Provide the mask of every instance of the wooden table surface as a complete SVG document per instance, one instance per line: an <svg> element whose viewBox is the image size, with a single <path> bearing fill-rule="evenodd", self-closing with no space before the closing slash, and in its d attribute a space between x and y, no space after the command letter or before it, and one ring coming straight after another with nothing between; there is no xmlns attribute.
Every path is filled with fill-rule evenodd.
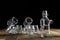
<svg viewBox="0 0 60 40"><path fill-rule="evenodd" d="M32 36L28 35L24 35L20 34L14 35L5 35L8 34L4 31L6 30L0 30L0 40L60 40L60 29L51 29L50 33L51 31L51 33L49 37L47 37L41 38L39 34L41 32L39 31L38 30L38 34L30 35ZM47 31L48 30L44 31L47 32Z"/></svg>

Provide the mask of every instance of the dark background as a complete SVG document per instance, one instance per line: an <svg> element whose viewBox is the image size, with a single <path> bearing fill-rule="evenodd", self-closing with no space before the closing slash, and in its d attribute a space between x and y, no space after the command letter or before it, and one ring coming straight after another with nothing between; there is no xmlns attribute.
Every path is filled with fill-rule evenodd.
<svg viewBox="0 0 60 40"><path fill-rule="evenodd" d="M38 24L39 26L39 21L41 18L41 14L43 10L47 10L49 15L48 17L54 21L52 25L51 23L51 28L60 28L60 20L59 16L60 18L59 12L58 8L59 10L59 3L56 2L58 1L54 1L50 0L52 1L47 0L43 1L45 0L40 1L36 1L35 0L33 1L32 1L28 0L30 1L26 0L25 1L23 0L21 1L5 1L7 2L3 1L1 2L0 9L1 10L0 13L0 29L6 29L7 27L7 21L13 17L14 16L19 20L19 24L18 22L19 26L21 24L22 25L25 18L29 16L30 17L34 20L33 24Z"/></svg>

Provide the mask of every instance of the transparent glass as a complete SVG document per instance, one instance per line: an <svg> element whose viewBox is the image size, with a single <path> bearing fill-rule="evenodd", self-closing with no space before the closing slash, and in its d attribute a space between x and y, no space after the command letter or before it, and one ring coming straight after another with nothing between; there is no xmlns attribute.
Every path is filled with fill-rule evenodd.
<svg viewBox="0 0 60 40"><path fill-rule="evenodd" d="M33 21L33 19L29 17L25 18L25 21L23 22L24 28L24 32L25 30L26 34L32 35L33 33L33 29L32 31L33 27L32 25L31 27L31 25Z"/></svg>
<svg viewBox="0 0 60 40"><path fill-rule="evenodd" d="M13 18L7 21L7 25L10 26L12 24L17 24L18 23L18 19L14 17L11 17Z"/></svg>
<svg viewBox="0 0 60 40"><path fill-rule="evenodd" d="M41 28L40 29L41 33L41 37L48 36L50 33L50 21L47 14L47 11L46 10L42 12L42 19L41 17L40 24Z"/></svg>
<svg viewBox="0 0 60 40"><path fill-rule="evenodd" d="M14 18L16 17L11 17L13 18L7 21L7 23L8 27L6 31L7 33L14 34L18 33L19 27L19 25L15 25L18 23L18 19Z"/></svg>

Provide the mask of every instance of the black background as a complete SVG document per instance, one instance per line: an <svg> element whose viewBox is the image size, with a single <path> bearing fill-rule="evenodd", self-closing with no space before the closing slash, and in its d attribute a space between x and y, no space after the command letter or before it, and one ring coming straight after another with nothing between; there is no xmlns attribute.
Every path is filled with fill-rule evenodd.
<svg viewBox="0 0 60 40"><path fill-rule="evenodd" d="M60 28L60 20L59 16L60 18L59 12L58 8L59 10L59 3L56 1L49 0L51 1L47 0L42 0L40 1L36 0L38 1L33 0L35 1L32 1L28 0L30 1L26 0L25 1L23 0L21 1L2 1L0 7L0 11L1 9L0 14L0 29L4 29L7 28L7 21L13 17L14 16L19 20L19 24L18 22L19 26L21 24L22 25L25 18L29 16L30 17L34 20L33 23L34 24L38 24L39 26L39 21L41 18L41 14L43 10L47 10L49 15L48 17L54 21L52 25L51 23L51 28Z"/></svg>

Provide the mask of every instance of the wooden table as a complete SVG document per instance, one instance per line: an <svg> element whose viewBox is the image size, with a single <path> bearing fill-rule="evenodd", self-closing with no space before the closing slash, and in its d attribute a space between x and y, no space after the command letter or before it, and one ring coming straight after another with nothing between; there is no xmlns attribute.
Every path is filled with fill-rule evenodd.
<svg viewBox="0 0 60 40"><path fill-rule="evenodd" d="M40 32L38 30L38 34L35 34L30 36L30 35L21 34L11 35L6 35L8 34L4 31L6 30L0 30L0 40L60 40L60 29L51 29L50 33L51 31L51 33L49 37L47 37L41 38L39 34ZM47 30L44 31L47 32Z"/></svg>

